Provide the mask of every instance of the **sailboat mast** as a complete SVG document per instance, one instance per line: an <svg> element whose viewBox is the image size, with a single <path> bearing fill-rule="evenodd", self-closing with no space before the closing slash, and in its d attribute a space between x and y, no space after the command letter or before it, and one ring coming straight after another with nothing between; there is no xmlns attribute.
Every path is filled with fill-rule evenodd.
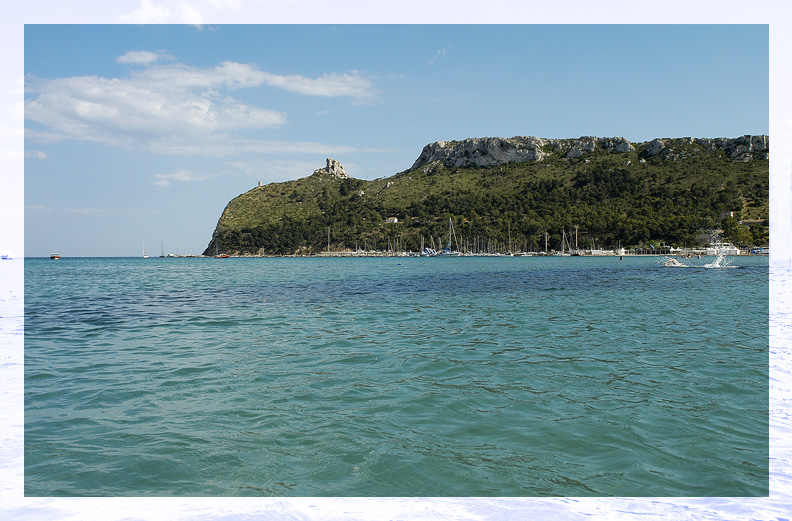
<svg viewBox="0 0 792 521"><path fill-rule="evenodd" d="M565 234L565 229L562 228L562 248L561 253L564 254L565 252L565 245L569 252L570 254L571 252L571 245Z"/></svg>
<svg viewBox="0 0 792 521"><path fill-rule="evenodd" d="M577 254L578 250L578 227L576 224L575 229L575 243L576 247L575 249Z"/></svg>
<svg viewBox="0 0 792 521"><path fill-rule="evenodd" d="M456 251L458 252L460 251L459 242L456 236L454 228L450 218L449 220L451 233L453 234L454 242L456 246ZM450 245L451 243L449 238L449 240L449 248L450 250Z"/></svg>

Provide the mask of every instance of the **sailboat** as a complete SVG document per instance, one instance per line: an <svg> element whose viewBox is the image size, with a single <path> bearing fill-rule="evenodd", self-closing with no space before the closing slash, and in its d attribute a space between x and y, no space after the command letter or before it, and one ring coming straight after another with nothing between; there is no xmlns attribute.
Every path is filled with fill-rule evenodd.
<svg viewBox="0 0 792 521"><path fill-rule="evenodd" d="M436 256L437 254L436 250L433 247L431 248L427 246L425 248L424 243L424 238L425 237L421 236L421 251L420 255L423 256ZM432 244L434 247L434 242L432 238Z"/></svg>
<svg viewBox="0 0 792 521"><path fill-rule="evenodd" d="M164 249L164 242L161 238L161 253L159 257L161 258L165 258Z"/></svg>
<svg viewBox="0 0 792 521"><path fill-rule="evenodd" d="M145 240L143 243L143 251L142 258L146 259L149 258L149 255L146 254L145 249Z"/></svg>
<svg viewBox="0 0 792 521"><path fill-rule="evenodd" d="M453 219L449 218L449 237L448 246L441 251L440 254L446 256L459 256L459 251L458 241L456 240L456 236L454 230L452 220ZM452 250L452 235L457 247L457 251Z"/></svg>
<svg viewBox="0 0 792 521"><path fill-rule="evenodd" d="M565 231L562 227L562 233L561 252L556 254L558 256L571 256L571 252L565 252L565 244L568 245L568 242L566 236ZM570 245L569 250L571 250L571 246Z"/></svg>

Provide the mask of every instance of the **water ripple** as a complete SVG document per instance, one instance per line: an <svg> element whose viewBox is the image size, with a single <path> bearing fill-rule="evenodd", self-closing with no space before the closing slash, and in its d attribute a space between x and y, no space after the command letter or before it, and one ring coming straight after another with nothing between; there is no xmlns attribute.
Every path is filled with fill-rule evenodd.
<svg viewBox="0 0 792 521"><path fill-rule="evenodd" d="M599 260L518 259L500 261L420 259L395 267L386 259L262 259L219 265L201 260L166 269L162 265L105 260L71 272L68 285L52 264L32 265L26 305L26 493L33 495L380 495L435 496L762 495L768 493L767 270L665 270L652 264L605 264ZM113 485L107 478L114 472L126 476Z"/></svg>

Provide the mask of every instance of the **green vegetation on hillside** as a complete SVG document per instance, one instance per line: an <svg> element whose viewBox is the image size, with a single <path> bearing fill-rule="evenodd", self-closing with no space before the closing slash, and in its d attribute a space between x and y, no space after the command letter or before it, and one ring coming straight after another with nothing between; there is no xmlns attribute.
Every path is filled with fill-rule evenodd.
<svg viewBox="0 0 792 521"><path fill-rule="evenodd" d="M449 168L436 163L379 180L342 179L320 172L302 179L258 187L230 201L204 254L219 252L246 254L310 254L328 250L328 228L331 250L384 247L391 243L407 250L419 251L422 236L426 244L441 237L447 243L450 218L461 244L507 244L510 236L514 250L543 250L547 232L550 248L560 249L562 231L570 232L577 226L580 247L637 246L648 243L692 247L707 242L710 229L721 229L725 239L742 246L768 244L769 182L768 160L756 157L749 162L733 162L722 150L707 151L703 146L681 139L665 143L675 154L643 158L639 151L620 153L599 149L572 160L553 155L539 162L519 162L490 167ZM398 224L384 222L389 217L398 217Z"/></svg>

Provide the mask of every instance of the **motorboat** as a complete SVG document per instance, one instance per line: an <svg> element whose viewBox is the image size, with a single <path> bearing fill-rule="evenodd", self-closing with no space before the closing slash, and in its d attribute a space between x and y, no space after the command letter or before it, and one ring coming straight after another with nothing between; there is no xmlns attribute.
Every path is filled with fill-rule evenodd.
<svg viewBox="0 0 792 521"><path fill-rule="evenodd" d="M730 243L726 242L716 242L709 245L706 250L706 255L711 256L716 256L720 254L725 255L740 255L740 249Z"/></svg>

